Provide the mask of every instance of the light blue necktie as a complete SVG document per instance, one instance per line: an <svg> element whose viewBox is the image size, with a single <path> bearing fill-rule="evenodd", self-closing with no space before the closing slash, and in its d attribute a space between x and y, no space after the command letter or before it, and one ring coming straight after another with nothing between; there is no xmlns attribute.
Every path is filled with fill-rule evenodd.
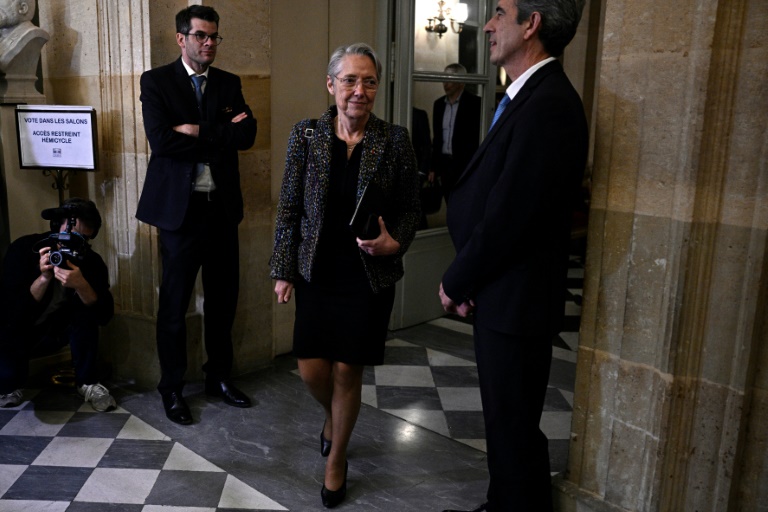
<svg viewBox="0 0 768 512"><path fill-rule="evenodd" d="M202 75L192 75L191 78L194 84L195 92L196 99L201 117L203 117L203 109L202 100L203 96L202 87L206 79L206 77Z"/></svg>
<svg viewBox="0 0 768 512"><path fill-rule="evenodd" d="M495 112L489 131L491 130L494 125L501 115L504 110L511 100L509 96L505 93L498 106Z"/></svg>

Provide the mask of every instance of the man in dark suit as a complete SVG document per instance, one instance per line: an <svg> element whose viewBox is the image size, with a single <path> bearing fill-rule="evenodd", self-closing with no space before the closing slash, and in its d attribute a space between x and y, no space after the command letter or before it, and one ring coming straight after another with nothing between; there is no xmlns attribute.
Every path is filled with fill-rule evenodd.
<svg viewBox="0 0 768 512"><path fill-rule="evenodd" d="M465 84L458 82L444 82L443 87L446 94L434 102L432 119L434 139L433 144L432 172L429 177L430 181L439 176L447 201L455 182L479 146L480 130L481 99L477 95L465 90ZM466 74L467 70L463 65L456 63L446 66L445 72L457 74Z"/></svg>
<svg viewBox="0 0 768 512"><path fill-rule="evenodd" d="M205 393L222 398L226 404L238 407L250 407L250 400L229 381L233 357L231 333L238 298L239 266L238 223L243 219L243 204L238 165L238 151L250 148L255 140L256 122L242 95L240 79L236 75L211 67L222 39L218 33L219 15L211 7L192 5L176 15L177 40L182 56L173 63L142 73L140 84L145 131L152 151L145 182L136 215L138 219L159 228L163 269L157 318L157 342L162 377L158 387L168 419L180 424L191 424L192 416L182 394L187 361L185 317L198 271L201 267L204 292L204 341L208 359L202 368L206 374Z"/></svg>
<svg viewBox="0 0 768 512"><path fill-rule="evenodd" d="M458 255L445 272L439 293L445 310L464 316L474 312L474 339L485 423L490 481L486 503L476 510L551 512L552 506L548 442L539 427L548 381L553 338L559 331L564 314L564 291L567 272L570 219L587 158L588 131L582 102L556 59L575 34L585 0L498 0L495 14L483 29L490 35L491 63L503 67L512 80L493 126L453 190L447 213L447 224Z"/></svg>

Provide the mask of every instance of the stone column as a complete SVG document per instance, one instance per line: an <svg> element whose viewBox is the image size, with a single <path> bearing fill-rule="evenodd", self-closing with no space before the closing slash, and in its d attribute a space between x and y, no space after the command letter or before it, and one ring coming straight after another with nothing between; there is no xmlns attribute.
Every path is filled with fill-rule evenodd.
<svg viewBox="0 0 768 512"><path fill-rule="evenodd" d="M658 0L605 0L597 111L593 194L569 467L565 477L556 483L560 511L683 511L768 510L768 403L767 346L768 236L768 138L768 65L765 30L768 25L768 4L761 0L685 0L671 3Z"/></svg>

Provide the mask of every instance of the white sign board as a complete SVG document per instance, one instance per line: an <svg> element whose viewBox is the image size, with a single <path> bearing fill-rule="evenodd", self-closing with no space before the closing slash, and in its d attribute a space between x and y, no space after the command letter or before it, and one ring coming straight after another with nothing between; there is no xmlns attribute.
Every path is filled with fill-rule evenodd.
<svg viewBox="0 0 768 512"><path fill-rule="evenodd" d="M16 109L16 120L21 168L96 170L96 141L95 110L88 106L40 105L19 105Z"/></svg>

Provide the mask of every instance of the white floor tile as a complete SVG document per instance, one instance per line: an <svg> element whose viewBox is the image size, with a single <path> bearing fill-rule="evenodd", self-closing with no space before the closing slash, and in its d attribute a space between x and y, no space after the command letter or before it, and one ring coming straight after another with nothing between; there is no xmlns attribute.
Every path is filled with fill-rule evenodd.
<svg viewBox="0 0 768 512"><path fill-rule="evenodd" d="M457 439L455 440L472 447L480 451L487 453L487 444L485 439Z"/></svg>
<svg viewBox="0 0 768 512"><path fill-rule="evenodd" d="M479 387L438 387L437 390L444 411L482 411L482 405Z"/></svg>
<svg viewBox="0 0 768 512"><path fill-rule="evenodd" d="M4 495L7 491L24 471L27 469L28 465L10 465L0 464L0 496ZM2 509L2 505L0 505L0 509Z"/></svg>
<svg viewBox="0 0 768 512"><path fill-rule="evenodd" d="M553 358L554 358L574 363L576 363L577 357L577 352L569 350L564 349L559 347L553 347Z"/></svg>
<svg viewBox="0 0 768 512"><path fill-rule="evenodd" d="M434 382L430 368L425 366L386 365L375 366L375 379L376 385L386 386L434 387Z"/></svg>
<svg viewBox="0 0 768 512"><path fill-rule="evenodd" d="M542 413L540 424L541 429L548 439L570 439L572 412L562 412L546 411Z"/></svg>
<svg viewBox="0 0 768 512"><path fill-rule="evenodd" d="M386 412L403 419L414 425L402 424L395 435L397 440L404 443L413 442L415 431L414 426L422 427L431 430L447 437L451 437L450 436L445 415L442 411L432 411L417 409L381 409Z"/></svg>
<svg viewBox="0 0 768 512"><path fill-rule="evenodd" d="M159 470L111 468L96 468L81 489L74 501L109 503L143 504L151 491L160 472Z"/></svg>
<svg viewBox="0 0 768 512"><path fill-rule="evenodd" d="M0 509L3 512L65 512L71 502L27 500L3 500L0 504Z"/></svg>
<svg viewBox="0 0 768 512"><path fill-rule="evenodd" d="M427 349L427 354L430 366L475 366L474 362L431 349Z"/></svg>
<svg viewBox="0 0 768 512"><path fill-rule="evenodd" d="M378 408L377 398L376 387L375 385L362 385L361 399L362 403L373 407Z"/></svg>
<svg viewBox="0 0 768 512"><path fill-rule="evenodd" d="M223 472L223 470L208 461L190 450L179 443L175 443L163 467L164 470L200 471L215 472Z"/></svg>
<svg viewBox="0 0 768 512"><path fill-rule="evenodd" d="M202 507L188 507L180 506L158 505L146 505L142 508L142 512L216 512L216 508Z"/></svg>
<svg viewBox="0 0 768 512"><path fill-rule="evenodd" d="M135 416L133 416L132 414L116 438L121 439L144 440L154 440L167 441L171 438L157 430Z"/></svg>
<svg viewBox="0 0 768 512"><path fill-rule="evenodd" d="M100 438L66 437L59 436L54 438L31 465L50 466L81 467L95 468L113 442L113 438Z"/></svg>
<svg viewBox="0 0 768 512"><path fill-rule="evenodd" d="M223 508L267 510L289 510L244 483L231 475L228 474L218 507Z"/></svg>

